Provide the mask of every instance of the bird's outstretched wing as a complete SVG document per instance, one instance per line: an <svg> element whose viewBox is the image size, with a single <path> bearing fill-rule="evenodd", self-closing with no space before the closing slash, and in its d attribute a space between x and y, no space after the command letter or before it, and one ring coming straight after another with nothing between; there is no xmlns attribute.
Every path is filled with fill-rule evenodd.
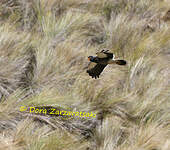
<svg viewBox="0 0 170 150"><path fill-rule="evenodd" d="M99 78L99 76L104 69L107 65L94 63L92 62L91 61L88 67L87 73L91 76L93 77L91 78L96 78L94 79Z"/></svg>
<svg viewBox="0 0 170 150"><path fill-rule="evenodd" d="M96 53L98 58L105 58L112 59L113 57L113 53L109 53L108 51L110 50L103 50L101 51Z"/></svg>

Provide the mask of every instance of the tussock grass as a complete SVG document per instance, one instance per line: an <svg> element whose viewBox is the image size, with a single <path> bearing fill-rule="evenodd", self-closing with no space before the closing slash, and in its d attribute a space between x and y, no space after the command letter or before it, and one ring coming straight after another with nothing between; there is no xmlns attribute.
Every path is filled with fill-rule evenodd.
<svg viewBox="0 0 170 150"><path fill-rule="evenodd" d="M112 0L72 0L68 1L62 0L28 0L19 1L3 0L0 3L0 117L0 149L11 149L15 150L26 149L32 149L40 150L49 149L72 150L76 149L83 150L101 150L105 149L110 150L134 150L138 149L147 150L168 150L170 146L170 102L169 98L170 84L170 28L169 23L164 16L169 9L169 5L168 1L138 0L122 0L118 1ZM97 80L90 78L86 72L88 62L86 56L93 55L102 48L109 49L118 57L127 60L127 66L108 66ZM20 112L20 106L32 107L51 106L65 110L76 112L91 112L96 114L96 118L88 117L85 118L77 117L70 119L55 115L30 114L29 112Z"/></svg>

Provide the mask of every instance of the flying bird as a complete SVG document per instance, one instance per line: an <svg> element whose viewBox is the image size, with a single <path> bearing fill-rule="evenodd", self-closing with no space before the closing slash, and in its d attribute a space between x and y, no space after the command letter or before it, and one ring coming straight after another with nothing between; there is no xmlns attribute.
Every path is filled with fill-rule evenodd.
<svg viewBox="0 0 170 150"><path fill-rule="evenodd" d="M87 74L88 72L89 76L93 76L91 77L96 79L100 77L99 76L104 69L108 64L126 65L126 61L124 60L119 59L115 59L115 55L112 54L114 53L107 52L110 50L102 50L102 51L95 53L98 55L94 57L95 56L89 56L88 59L90 62L88 66Z"/></svg>

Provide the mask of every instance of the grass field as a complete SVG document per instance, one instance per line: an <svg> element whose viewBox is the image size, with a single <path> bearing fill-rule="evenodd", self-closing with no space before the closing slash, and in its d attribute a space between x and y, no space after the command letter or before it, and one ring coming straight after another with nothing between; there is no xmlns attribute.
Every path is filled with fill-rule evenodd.
<svg viewBox="0 0 170 150"><path fill-rule="evenodd" d="M167 13L170 8L170 0L0 0L0 150L170 150L170 39L170 14ZM107 66L98 79L93 79L86 73L86 69L88 62L87 57L103 49L108 49L118 57L127 61L127 65L123 66L113 65ZM29 111L20 111L21 105L27 108L34 106L39 107L46 106L50 106L74 112L96 113L96 117L77 117L65 119L56 115L30 114Z"/></svg>

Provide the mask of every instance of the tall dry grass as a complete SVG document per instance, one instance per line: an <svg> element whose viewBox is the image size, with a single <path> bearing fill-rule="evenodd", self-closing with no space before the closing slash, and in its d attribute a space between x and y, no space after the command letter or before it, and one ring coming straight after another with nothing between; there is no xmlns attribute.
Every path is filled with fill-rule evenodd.
<svg viewBox="0 0 170 150"><path fill-rule="evenodd" d="M170 7L169 2L160 0L156 1L150 0L122 0L118 1L114 0L72 0L68 1L64 0L51 0L47 1L43 0L2 0L0 3L0 113L0 149L13 150L21 150L25 149L34 150L51 150L55 149L64 150L95 150L169 150L170 144L170 69L169 65L170 61L170 24L168 20L164 20L164 16ZM94 55L99 50L104 48L109 49L118 57L127 60L127 67L115 66L108 66L97 80L93 79L86 74L87 60L87 56ZM32 115L29 113L19 111L21 106L43 106L46 105L73 111L84 112L92 112L97 114L96 118L84 118L65 119L57 116L43 115Z"/></svg>

